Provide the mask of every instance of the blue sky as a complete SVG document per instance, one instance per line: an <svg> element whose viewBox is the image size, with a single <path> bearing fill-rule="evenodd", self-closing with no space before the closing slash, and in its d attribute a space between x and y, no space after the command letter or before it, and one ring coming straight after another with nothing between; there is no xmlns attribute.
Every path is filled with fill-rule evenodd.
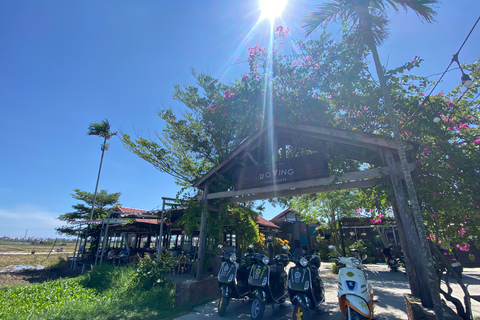
<svg viewBox="0 0 480 320"><path fill-rule="evenodd" d="M148 1L5 0L0 2L0 162L0 236L23 237L28 228L27 236L56 238L54 228L62 224L55 218L69 211L76 202L71 196L75 187L93 193L100 159L100 138L86 135L90 123L108 119L113 130L150 137L164 125L155 112L165 107L172 108L179 114L186 108L172 100L173 84L192 85L191 66L229 83L248 67L237 62L246 60L248 47L257 44L264 46L268 44L269 21L259 22L258 0ZM380 49L382 62L392 68L419 56L425 60L424 65L414 73L426 76L443 73L480 14L479 0L446 1L438 6L437 24L422 24L413 13L391 14L390 37ZM163 197L174 197L179 189L171 177L158 171L150 164L124 149L119 139L114 137L105 156L99 187L110 192L123 192L120 201L123 206L149 210L161 206ZM290 27L292 37L303 38L299 21L321 1L290 0L279 24ZM460 63L473 63L480 55L480 26L476 27L459 56ZM448 73L436 91L449 91L460 82L460 71L456 70ZM263 217L269 219L281 212L281 208L268 208Z"/></svg>

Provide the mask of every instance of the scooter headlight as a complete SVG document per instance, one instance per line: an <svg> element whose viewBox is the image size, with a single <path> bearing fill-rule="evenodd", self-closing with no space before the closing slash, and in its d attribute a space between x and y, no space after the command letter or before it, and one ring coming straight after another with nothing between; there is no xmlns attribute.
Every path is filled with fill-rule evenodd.
<svg viewBox="0 0 480 320"><path fill-rule="evenodd" d="M300 261L300 264L301 266L306 267L308 263L307 259L305 257L301 257L299 263Z"/></svg>
<svg viewBox="0 0 480 320"><path fill-rule="evenodd" d="M358 267L360 265L360 261L356 258L352 258L352 264L354 267Z"/></svg>
<svg viewBox="0 0 480 320"><path fill-rule="evenodd" d="M263 256L262 258L262 262L266 265L268 265L269 261L269 258L267 256Z"/></svg>
<svg viewBox="0 0 480 320"><path fill-rule="evenodd" d="M235 253L232 253L230 256L230 261L232 262L236 262L236 260L237 258Z"/></svg>

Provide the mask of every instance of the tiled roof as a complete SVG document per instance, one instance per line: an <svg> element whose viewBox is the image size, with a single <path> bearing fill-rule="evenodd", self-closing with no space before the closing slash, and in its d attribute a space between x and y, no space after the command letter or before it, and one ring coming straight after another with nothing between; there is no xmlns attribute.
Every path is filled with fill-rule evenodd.
<svg viewBox="0 0 480 320"><path fill-rule="evenodd" d="M119 206L117 206L114 210L114 211L124 213L140 213L147 212L147 210L136 209L134 208L130 208Z"/></svg>
<svg viewBox="0 0 480 320"><path fill-rule="evenodd" d="M279 228L278 226L270 221L267 220L262 217L258 216L260 217L257 217L257 223L260 225L268 227Z"/></svg>

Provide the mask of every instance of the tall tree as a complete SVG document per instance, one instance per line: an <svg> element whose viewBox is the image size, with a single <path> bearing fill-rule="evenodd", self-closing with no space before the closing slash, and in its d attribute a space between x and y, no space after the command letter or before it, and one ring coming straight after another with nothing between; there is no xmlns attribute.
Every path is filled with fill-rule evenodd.
<svg viewBox="0 0 480 320"><path fill-rule="evenodd" d="M103 219L108 216L108 212L118 205L122 205L119 202L119 197L121 196L121 192L111 193L110 194L105 190L101 190L97 195L95 205L93 204L94 194L76 188L71 196L80 202L72 206L74 210L73 212L69 212L61 215L57 218L61 221L67 222L87 220L91 220L90 216L91 212L91 207L95 206L94 215L94 219ZM69 235L76 235L72 227L67 225L68 226L63 226L56 229L58 233Z"/></svg>
<svg viewBox="0 0 480 320"><path fill-rule="evenodd" d="M97 193L100 176L105 151L109 149L109 144L106 142L118 133L116 132L112 132L111 127L107 118L99 123L94 122L89 125L88 131L87 135L95 135L104 138L104 140L101 146L101 151L102 151L100 164L98 173L97 177L95 190L90 214L90 220L92 220L94 211Z"/></svg>
<svg viewBox="0 0 480 320"><path fill-rule="evenodd" d="M381 64L377 48L388 36L387 27L389 22L385 11L390 8L399 11L399 7L413 10L421 20L428 22L434 22L435 12L430 5L437 3L437 0L331 0L318 6L318 11L311 14L303 20L306 35L308 35L321 25L326 24L331 21L339 21L351 26L354 30L353 38L366 44L371 51L384 100L383 106L388 114L400 160L402 170L412 210L413 216L420 242L422 257L425 264L425 271L431 292L431 296L426 293L422 293L421 297L423 305L431 307L432 302L438 319L443 319L443 310L440 298L438 285L435 279L434 265L427 238L414 183L408 167L408 163L398 123L383 68Z"/></svg>

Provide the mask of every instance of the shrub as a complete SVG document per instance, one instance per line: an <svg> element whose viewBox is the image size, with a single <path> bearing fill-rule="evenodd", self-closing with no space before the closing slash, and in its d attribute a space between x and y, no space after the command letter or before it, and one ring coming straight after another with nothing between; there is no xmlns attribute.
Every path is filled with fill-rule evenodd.
<svg viewBox="0 0 480 320"><path fill-rule="evenodd" d="M72 279L62 280L53 281L35 285L19 287L12 287L5 291L0 293L0 319L20 319L22 316L42 313L47 310L64 306L80 301L88 305L97 304L105 300L95 292L95 290L83 287L78 280Z"/></svg>

